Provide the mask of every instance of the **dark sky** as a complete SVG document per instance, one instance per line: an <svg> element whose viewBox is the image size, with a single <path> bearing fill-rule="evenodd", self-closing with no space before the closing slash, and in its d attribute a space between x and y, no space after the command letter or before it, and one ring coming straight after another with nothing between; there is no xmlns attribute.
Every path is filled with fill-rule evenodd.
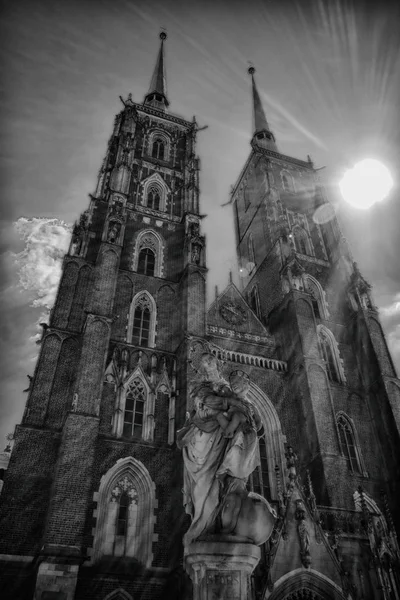
<svg viewBox="0 0 400 600"><path fill-rule="evenodd" d="M0 411L0 440L20 420L27 395L22 392L35 365L37 324L53 301L62 256L68 242L69 226L88 205L88 194L93 192L115 114L122 108L118 97L132 92L135 101L141 101L148 88L159 45L160 26L167 29L166 52L168 91L172 112L210 127L198 135L198 153L201 159L201 208L208 218L203 221L207 240L209 274L208 291L210 300L215 285L226 286L230 268L238 283L231 210L220 206L229 199L229 191L250 151L251 123L250 81L247 72L249 60L255 65L257 82L267 115L281 152L303 159L310 154L320 171L329 196L337 209L343 228L360 268L373 287L396 363L400 365L400 240L399 165L400 145L399 116L400 78L400 3L333 0L196 1L60 0L2 1L1 6L0 47L3 72L0 105L3 141L0 155L2 212L1 217L1 302L2 400ZM366 157L377 158L388 166L396 183L389 198L365 212L344 205L336 187L345 169Z"/></svg>

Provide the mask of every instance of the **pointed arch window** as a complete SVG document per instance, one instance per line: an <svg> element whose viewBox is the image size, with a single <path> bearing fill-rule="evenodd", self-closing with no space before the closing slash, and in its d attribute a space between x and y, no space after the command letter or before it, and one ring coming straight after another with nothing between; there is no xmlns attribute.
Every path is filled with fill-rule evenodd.
<svg viewBox="0 0 400 600"><path fill-rule="evenodd" d="M349 469L356 473L361 473L359 454L355 441L355 438L353 428L348 419L344 414L340 414L337 419L337 424L339 435L341 453L346 459L348 463Z"/></svg>
<svg viewBox="0 0 400 600"><path fill-rule="evenodd" d="M160 160L164 160L165 154L165 144L164 140L160 137L156 137L153 141L152 148L152 157Z"/></svg>
<svg viewBox="0 0 400 600"><path fill-rule="evenodd" d="M121 459L101 478L99 490L94 495L93 499L97 504L93 516L95 520L94 545L91 554L91 564L95 563L104 556L124 557L134 557L145 566L150 566L152 561L152 544L154 540L154 532L155 486L147 470L142 463L132 457Z"/></svg>
<svg viewBox="0 0 400 600"><path fill-rule="evenodd" d="M298 253L306 255L312 255L311 246L309 238L306 232L301 227L296 227L293 232L294 236L295 248Z"/></svg>
<svg viewBox="0 0 400 600"><path fill-rule="evenodd" d="M132 333L132 343L136 345L140 345L146 347L148 346L149 339L150 333L150 310L147 306L143 305L138 305L135 309L134 315L134 319Z"/></svg>
<svg viewBox="0 0 400 600"><path fill-rule="evenodd" d="M330 340L326 336L322 335L320 337L321 348L327 371L328 377L331 381L335 382L339 382L339 379L337 371L335 359Z"/></svg>
<svg viewBox="0 0 400 600"><path fill-rule="evenodd" d="M341 360L337 343L332 333L324 326L321 325L317 327L320 346L326 369L329 380L335 383L345 383L346 380Z"/></svg>
<svg viewBox="0 0 400 600"><path fill-rule="evenodd" d="M129 498L128 494L124 491L121 495L119 499L119 505L116 523L116 535L125 537L126 536L128 521L128 516Z"/></svg>
<svg viewBox="0 0 400 600"><path fill-rule="evenodd" d="M155 303L153 298L146 292L138 294L133 300L132 302L128 325L127 341L137 346L150 347L154 347L155 327Z"/></svg>
<svg viewBox="0 0 400 600"><path fill-rule="evenodd" d="M321 285L317 279L306 273L304 276L306 291L310 294L314 315L316 319L329 319L329 314L324 291Z"/></svg>
<svg viewBox="0 0 400 600"><path fill-rule="evenodd" d="M315 296L313 292L311 294L311 301L314 315L316 319L320 319L321 317L318 299Z"/></svg>
<svg viewBox="0 0 400 600"><path fill-rule="evenodd" d="M150 185L147 191L147 200L146 204L148 208L155 210L160 210L160 206L162 194L160 189L157 185L153 184L151 185Z"/></svg>
<svg viewBox="0 0 400 600"><path fill-rule="evenodd" d="M269 477L268 461L264 427L262 427L259 433L259 442L260 464L255 470L251 476L250 485L254 492L268 499L271 499L271 493Z"/></svg>
<svg viewBox="0 0 400 600"><path fill-rule="evenodd" d="M123 429L123 437L142 437L143 428L144 410L146 398L146 391L144 385L140 379L134 379L132 383L130 384L126 394Z"/></svg>
<svg viewBox="0 0 400 600"><path fill-rule="evenodd" d="M139 254L138 261L138 265L137 272L141 274L152 276L154 275L155 267L155 253L149 248L143 248Z"/></svg>
<svg viewBox="0 0 400 600"><path fill-rule="evenodd" d="M283 171L281 174L282 186L285 191L289 192L293 192L294 190L294 186L293 179L291 175L288 171Z"/></svg>
<svg viewBox="0 0 400 600"><path fill-rule="evenodd" d="M145 274L151 276L162 277L163 273L163 261L164 241L158 233L152 230L144 230L139 233L137 239L131 267L139 273Z"/></svg>
<svg viewBox="0 0 400 600"><path fill-rule="evenodd" d="M261 316L260 309L260 304L258 290L257 286L253 286L253 287L250 292L249 299L249 303L253 311L254 311L258 318L262 317Z"/></svg>

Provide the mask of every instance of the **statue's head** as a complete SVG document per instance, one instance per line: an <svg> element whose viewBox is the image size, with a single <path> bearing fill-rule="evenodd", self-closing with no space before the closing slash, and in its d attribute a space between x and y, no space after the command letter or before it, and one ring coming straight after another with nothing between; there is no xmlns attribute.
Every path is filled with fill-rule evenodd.
<svg viewBox="0 0 400 600"><path fill-rule="evenodd" d="M215 379L220 378L219 369L219 362L217 358L210 353L205 353L201 355L200 364L200 370L199 368L200 373L205 375L209 379Z"/></svg>
<svg viewBox="0 0 400 600"><path fill-rule="evenodd" d="M229 380L230 385L233 392L238 395L244 395L248 392L250 385L250 378L245 372L240 370L237 370L230 373Z"/></svg>

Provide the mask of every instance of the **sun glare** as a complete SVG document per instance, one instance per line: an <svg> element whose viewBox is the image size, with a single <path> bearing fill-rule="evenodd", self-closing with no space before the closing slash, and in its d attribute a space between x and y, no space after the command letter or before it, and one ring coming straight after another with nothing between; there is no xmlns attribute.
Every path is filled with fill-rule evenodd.
<svg viewBox="0 0 400 600"><path fill-rule="evenodd" d="M392 188L393 182L391 175L387 167L377 160L373 159L366 159L359 162L345 173L339 185L343 198L350 204L358 208L365 209L382 200L386 197Z"/></svg>

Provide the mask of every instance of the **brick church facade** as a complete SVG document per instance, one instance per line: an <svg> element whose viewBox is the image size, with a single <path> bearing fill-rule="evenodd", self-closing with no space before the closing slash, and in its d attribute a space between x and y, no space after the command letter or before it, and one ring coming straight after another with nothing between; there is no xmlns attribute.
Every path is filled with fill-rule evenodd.
<svg viewBox="0 0 400 600"><path fill-rule="evenodd" d="M78 600L192 599L191 583L183 568L182 536L189 524L182 505L182 459L174 438L191 408L188 394L196 353L210 351L219 358L224 377L238 368L250 375L250 399L261 415L260 464L247 483L252 491L265 496L277 510L277 523L251 579L252 600L400 599L399 550L396 534L400 524L399 499L400 387L368 285L354 262L310 160L303 161L281 154L266 118L251 69L254 125L250 154L232 190L238 261L244 287L240 291L232 281L206 309L206 247L199 204L199 160L195 152L197 123L171 114L168 109L163 49L165 34L161 34L161 46L148 94L140 105L128 97L117 117L91 203L75 225L50 321L43 331L41 349L22 422L16 429L15 440L1 495L1 528L0 553L3 598Z"/></svg>

